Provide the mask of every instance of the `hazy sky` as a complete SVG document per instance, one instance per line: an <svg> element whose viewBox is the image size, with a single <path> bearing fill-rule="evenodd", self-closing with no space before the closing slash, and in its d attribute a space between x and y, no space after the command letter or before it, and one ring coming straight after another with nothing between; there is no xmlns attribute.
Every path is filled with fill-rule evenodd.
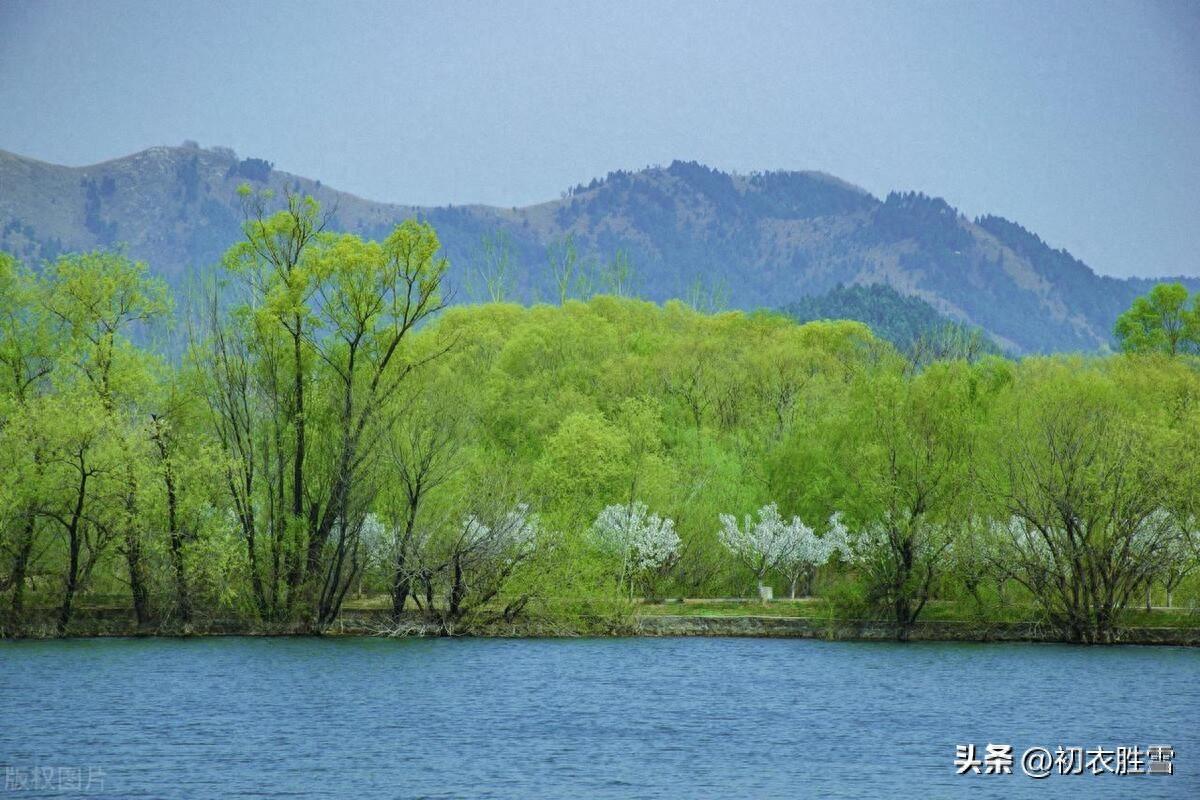
<svg viewBox="0 0 1200 800"><path fill-rule="evenodd" d="M1200 274L1200 2L798 3L406 3L19 2L0 0L0 148L53 162L82 165L185 139L222 145L368 198L418 204L481 202L517 206L557 197L567 187L613 170L692 158L726 170L820 169L884 195L889 189L919 189L945 198L969 216L987 212L1009 216L1108 274Z"/></svg>

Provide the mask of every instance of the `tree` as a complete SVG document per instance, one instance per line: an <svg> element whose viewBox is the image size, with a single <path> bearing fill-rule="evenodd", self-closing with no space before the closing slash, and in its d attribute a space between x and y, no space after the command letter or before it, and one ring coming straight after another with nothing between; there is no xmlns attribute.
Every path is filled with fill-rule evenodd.
<svg viewBox="0 0 1200 800"><path fill-rule="evenodd" d="M891 360L879 369L865 372L854 385L855 396L843 424L848 425L847 446L838 449L841 466L858 484L860 494L854 501L860 506L856 516L863 521L856 533L852 550L867 585L868 602L892 616L899 640L905 640L928 602L956 528L952 523L965 516L975 430L984 393L977 373L965 361L934 365L914 376L904 373L904 367Z"/></svg>
<svg viewBox="0 0 1200 800"><path fill-rule="evenodd" d="M243 296L230 321L225 320L215 299L210 301L208 342L200 343L214 427L232 465L226 479L257 575L257 540L270 541L270 593L256 576L260 608L287 614L298 611L307 623L321 629L332 621L358 569L358 536L378 490L376 460L405 410L394 402L410 374L445 353L444 349L416 356L409 344L416 328L444 307L440 286L448 265L432 227L412 220L399 224L383 242L366 242L351 234L324 234L325 219L316 201L288 196L285 209L268 216L263 209L269 197L249 196L245 240L227 253L226 266L242 280ZM280 574L285 592L282 601L278 589Z"/></svg>
<svg viewBox="0 0 1200 800"><path fill-rule="evenodd" d="M741 525L733 515L723 514L719 517L721 526L719 536L723 545L755 575L760 594L764 597L764 581L768 573L796 556L797 551L805 537L811 534L811 530L796 516L789 522L782 518L775 503L770 503L759 509L757 521L747 514Z"/></svg>
<svg viewBox="0 0 1200 800"><path fill-rule="evenodd" d="M139 465L146 455L143 427L145 420L142 402L151 390L150 358L130 342L131 329L151 324L169 314L172 305L165 283L149 276L146 264L129 260L120 253L96 252L62 257L47 270L44 305L62 329L67 348L63 354L72 373L82 378L64 390L72 393L89 392L98 404L108 438L120 449L124 487L122 500L121 543L128 570L128 581L134 610L139 625L146 625L151 617L148 567L143 554L146 547L144 521L138 509L140 486ZM87 448L80 442L72 457L74 466L86 474L83 462ZM85 495L78 500L86 505Z"/></svg>
<svg viewBox="0 0 1200 800"><path fill-rule="evenodd" d="M513 289L513 274L515 267L511 242L508 232L502 229L484 234L482 238L476 271L479 278L483 283L487 301L494 303L502 303L509 299Z"/></svg>
<svg viewBox="0 0 1200 800"><path fill-rule="evenodd" d="M403 613L406 601L413 590L413 569L420 543L418 523L430 496L450 478L456 464L460 443L460 423L457 411L434 396L434 388L422 388L409 403L409 412L393 434L390 451L385 458L387 472L395 477L394 486L400 490L392 493L397 508L393 511L394 533L391 545L391 575L390 588L393 618L398 621Z"/></svg>
<svg viewBox="0 0 1200 800"><path fill-rule="evenodd" d="M840 512L835 512L829 519L825 533L820 536L811 528L801 523L798 529L798 536L796 547L781 559L780 569L787 576L789 583L789 595L791 599L796 599L798 586L802 584L804 596L811 595L813 583L817 569L827 564L836 555L849 556L848 530L842 521Z"/></svg>
<svg viewBox="0 0 1200 800"><path fill-rule="evenodd" d="M1136 298L1130 308L1119 317L1115 326L1115 336L1125 352L1161 352L1173 356L1183 353L1200 354L1200 306L1195 297L1189 298L1188 290L1180 283L1157 284L1147 295Z"/></svg>
<svg viewBox="0 0 1200 800"><path fill-rule="evenodd" d="M1029 590L1046 615L1070 640L1089 643L1114 641L1121 613L1155 578L1162 566L1161 553L1175 535L1168 516L1158 512L1169 482L1156 452L1166 450L1171 433L1158 423L1154 409L1141 405L1109 374L1094 364L1041 361L1027 363L1019 388L1009 392L1001 409L1003 423L994 431L991 491L1012 517L1004 528L1013 577Z"/></svg>
<svg viewBox="0 0 1200 800"><path fill-rule="evenodd" d="M555 290L559 305L563 305L572 297L584 300L589 298L593 290L595 266L594 256L580 256L574 234L569 234L563 238L550 243L547 248L547 257L550 275Z"/></svg>
<svg viewBox="0 0 1200 800"><path fill-rule="evenodd" d="M52 390L51 380L56 357L64 344L55 332L40 300L41 287L36 276L7 254L0 252L0 455L4 456L0 469L9 479L0 485L0 546L7 574L0 573L0 591L11 586L10 608L16 621L20 623L29 576L44 549L37 547L41 523L37 508L46 454L25 436L31 406Z"/></svg>
<svg viewBox="0 0 1200 800"><path fill-rule="evenodd" d="M174 368L162 370L158 380L158 398L145 429L151 445L149 484L156 485L155 528L166 532L174 611L185 626L192 624L195 602L189 572L187 550L197 543L204 527L203 519L221 499L212 487L219 486L222 478L221 467L203 425L201 405L182 375Z"/></svg>
<svg viewBox="0 0 1200 800"><path fill-rule="evenodd" d="M935 578L940 574L947 553L954 543L955 531L944 523L935 522L923 514L902 509L894 514L890 512L851 533L849 540L850 561L864 577L870 603L891 613L899 641L905 641L931 596Z"/></svg>
<svg viewBox="0 0 1200 800"><path fill-rule="evenodd" d="M1165 592L1167 607L1173 607L1173 593L1185 579L1200 566L1200 522L1194 517L1184 517L1161 508L1156 513L1155 523L1167 526L1166 534L1156 552L1149 554L1158 564L1157 574ZM1147 584L1147 607L1150 608L1150 590L1152 586Z"/></svg>
<svg viewBox="0 0 1200 800"><path fill-rule="evenodd" d="M423 556L424 564L420 572L425 591L424 613L438 624L442 635L452 635L461 631L473 621L488 621L484 610L504 592L515 572L534 556L542 534L538 518L525 503L518 503L503 511L492 498L481 497L471 502L476 510L463 517L460 523L445 530L442 535L428 541ZM491 618L511 622L524 608L530 598L524 593L507 600Z"/></svg>
<svg viewBox="0 0 1200 800"><path fill-rule="evenodd" d="M30 417L26 440L44 454L44 482L39 488L37 515L50 521L65 540L66 558L58 617L58 631L65 634L71 621L76 597L87 585L97 564L105 557L121 529L129 523L124 502L129 490L122 461L122 444L104 409L84 392L68 392L48 397L38 403Z"/></svg>
<svg viewBox="0 0 1200 800"><path fill-rule="evenodd" d="M602 549L621 557L621 581L628 584L631 600L633 596L635 582L639 576L662 569L671 563L678 555L681 541L675 530L673 520L651 513L645 503L636 501L623 505L609 505L601 511L591 529Z"/></svg>
<svg viewBox="0 0 1200 800"><path fill-rule="evenodd" d="M628 253L622 249L618 249L614 254L613 259L603 266L602 275L604 287L608 293L620 297L628 296L632 290L635 279L635 270Z"/></svg>
<svg viewBox="0 0 1200 800"><path fill-rule="evenodd" d="M1011 565L1006 555L1002 536L998 535L993 521L981 515L972 514L961 523L945 554L946 568L951 575L959 581L971 596L980 610L984 610L984 598L980 590L990 583L994 583L1001 598L1004 598L1004 586L1011 578Z"/></svg>
<svg viewBox="0 0 1200 800"><path fill-rule="evenodd" d="M545 441L544 450L534 469L535 483L543 489L543 494L582 518L584 524L605 500L624 495L631 481L630 469L631 449L628 437L598 412L577 412L568 415Z"/></svg>

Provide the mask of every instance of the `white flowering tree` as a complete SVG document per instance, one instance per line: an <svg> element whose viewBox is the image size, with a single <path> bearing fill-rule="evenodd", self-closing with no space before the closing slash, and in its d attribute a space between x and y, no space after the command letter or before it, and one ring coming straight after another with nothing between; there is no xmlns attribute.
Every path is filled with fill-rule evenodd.
<svg viewBox="0 0 1200 800"><path fill-rule="evenodd" d="M802 582L805 596L810 594L817 569L826 564L838 553L848 558L848 530L842 521L840 512L836 512L830 517L824 534L818 534L798 518L794 518L790 524L794 529L795 547L780 560L780 569L789 580L790 597L795 600L798 587Z"/></svg>
<svg viewBox="0 0 1200 800"><path fill-rule="evenodd" d="M650 513L645 503L635 501L628 504L610 505L602 510L592 526L594 538L601 548L620 557L622 565L621 580L628 585L631 599L637 578L659 571L677 559L681 543L672 519Z"/></svg>
<svg viewBox="0 0 1200 800"><path fill-rule="evenodd" d="M765 579L768 573L795 558L802 542L812 531L796 516L790 522L783 519L773 502L759 509L757 521L750 515L746 515L741 524L734 515L722 514L719 518L721 527L718 535L723 545L755 575L760 595L766 597Z"/></svg>

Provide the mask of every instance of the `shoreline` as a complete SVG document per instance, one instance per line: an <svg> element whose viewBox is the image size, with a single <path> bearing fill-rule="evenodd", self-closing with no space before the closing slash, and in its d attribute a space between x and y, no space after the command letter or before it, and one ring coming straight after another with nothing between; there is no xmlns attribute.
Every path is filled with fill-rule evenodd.
<svg viewBox="0 0 1200 800"><path fill-rule="evenodd" d="M575 624L534 620L485 626L455 636L494 638L671 637L796 638L835 641L896 641L896 627L883 620L832 620L823 618L753 615L682 615L650 614L610 620L595 618ZM386 638L414 638L443 636L434 624L415 616L397 626L386 612L347 611L328 629L316 633L299 624L233 620L205 620L186 627L173 621L140 628L126 613L107 613L96 610L74 621L65 635L59 635L53 620L43 618L19 628L0 622L0 640L30 640L98 638L193 638L215 636L273 637L296 636ZM931 620L917 623L909 632L908 641L996 643L1000 642L1071 643L1053 628L1040 623ZM1114 645L1135 645L1200 647L1200 627L1131 626L1120 630Z"/></svg>

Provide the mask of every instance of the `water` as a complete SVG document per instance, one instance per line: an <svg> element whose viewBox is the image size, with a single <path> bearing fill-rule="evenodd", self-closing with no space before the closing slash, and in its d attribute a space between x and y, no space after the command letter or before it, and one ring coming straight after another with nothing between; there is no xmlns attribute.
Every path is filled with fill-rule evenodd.
<svg viewBox="0 0 1200 800"><path fill-rule="evenodd" d="M0 797L348 797L637 798L956 797L1200 797L1200 651L1180 648L1081 648L1065 646L850 643L757 639L418 640L209 638L192 640L87 640L0 643L0 764L12 768L5 781L32 780L32 769L50 769L49 788L8 789ZM955 776L953 764L955 744L1013 743L1018 756L1030 745L1102 746L1172 744L1177 752L1173 777L1054 776L1042 781L1014 775ZM90 792L67 788L92 770Z"/></svg>

